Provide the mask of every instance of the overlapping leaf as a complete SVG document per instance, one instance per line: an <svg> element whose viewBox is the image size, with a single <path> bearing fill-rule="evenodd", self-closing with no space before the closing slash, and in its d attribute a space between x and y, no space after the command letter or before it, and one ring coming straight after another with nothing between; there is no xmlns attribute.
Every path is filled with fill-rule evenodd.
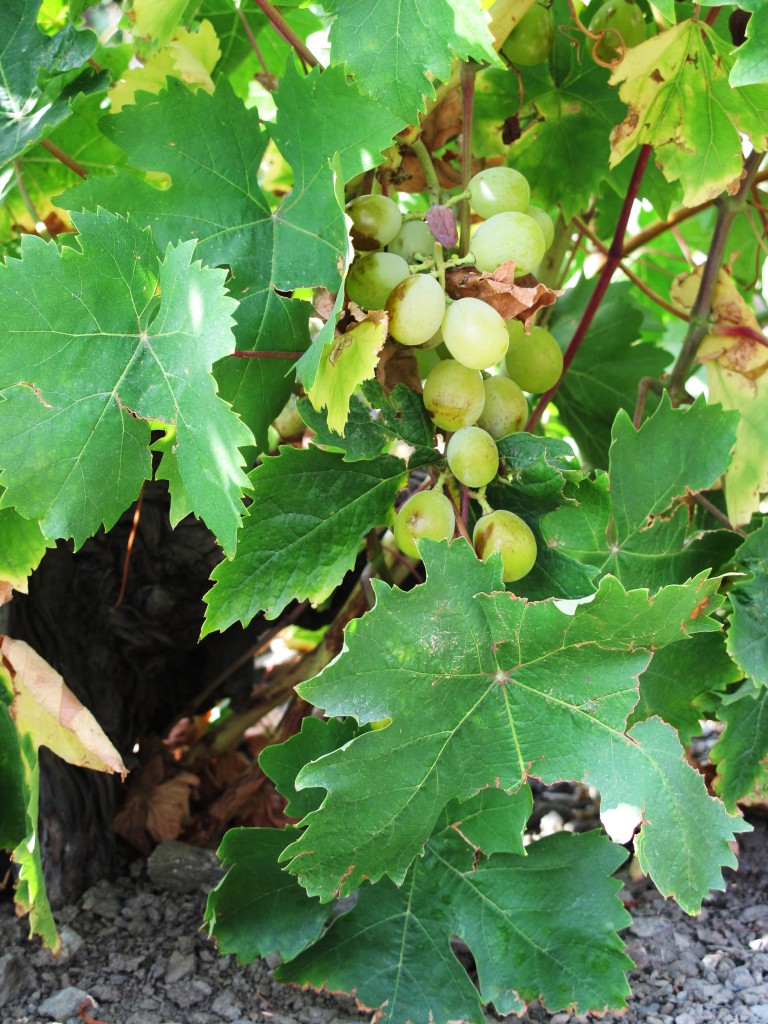
<svg viewBox="0 0 768 1024"><path fill-rule="evenodd" d="M274 618L293 599L321 602L338 586L345 572L352 567L365 534L374 527L387 524L392 520L395 496L406 481L406 464L390 455L362 463L345 463L340 455L314 448L299 450L284 446L277 457L267 457L251 476L253 500L243 526L234 562L221 563L211 575L216 584L206 597L208 607L203 633L227 627L238 620L246 625L259 610Z"/></svg>
<svg viewBox="0 0 768 1024"><path fill-rule="evenodd" d="M577 836L561 833L530 846L526 857L504 854L481 858L449 827L431 839L424 857L416 861L400 889L387 880L361 890L355 908L338 919L317 944L275 971L278 980L356 991L357 998L389 1024L428 1020L443 1024L459 1019L476 1024L486 1021L481 1004L491 1002L498 1013L522 1012L527 1002L538 997L549 1009L576 1008L578 1012L623 1007L629 991L625 974L631 963L616 932L630 922L617 897L618 882L609 876L620 862L621 852L597 832ZM479 992L450 948L451 934L458 934L469 946L476 962Z"/></svg>
<svg viewBox="0 0 768 1024"><path fill-rule="evenodd" d="M0 459L1 505L15 507L22 516L38 520L46 537L73 537L79 546L101 526L111 527L151 474L149 420L158 420L176 427L178 468L196 513L206 521L227 552L233 551L242 511L241 496L247 482L238 448L253 441L249 431L217 394L211 365L233 349L232 314L235 304L223 290L224 271L204 268L193 262L194 242L184 242L159 255L149 230L104 211L76 215L79 249L63 247L29 236L23 239L21 260L10 260L0 270L0 430L5 438Z"/></svg>
<svg viewBox="0 0 768 1024"><path fill-rule="evenodd" d="M713 531L698 536L690 534L688 509L681 500L687 492L709 488L727 468L738 422L734 414L715 406L707 406L702 397L686 410L672 408L666 396L655 413L636 432L626 412L620 412L614 423L610 453L610 491L606 475L580 482L570 493L576 504L565 504L542 520L542 531L549 544L618 577L628 587L643 585L655 589L725 561L733 551L735 536L727 531Z"/></svg>
<svg viewBox="0 0 768 1024"><path fill-rule="evenodd" d="M41 5L40 0L4 0L0 8L0 164L11 160L43 135L45 130L61 122L69 115L73 99L79 94L106 88L108 75L88 68L74 78L61 76L80 67L97 47L97 37L89 30L77 31L70 25L52 37L46 36L37 25L37 13Z"/></svg>
<svg viewBox="0 0 768 1024"><path fill-rule="evenodd" d="M305 833L282 855L308 891L325 899L353 889L365 878L375 881L386 874L399 884L449 799L465 799L489 784L513 793L531 773L550 783L561 778L587 779L601 790L604 810L627 802L639 808L645 823L638 853L662 892L674 895L687 910L698 906L710 887L721 885L720 865L733 863L726 840L742 826L707 796L700 778L685 765L675 732L657 719L639 724L625 736L625 722L637 699L637 678L648 665L651 649L719 628L709 615L719 604L716 581L694 580L683 586L669 586L650 599L646 591L625 592L615 579L605 578L593 602L579 607L571 618L550 602L531 603L499 591L498 565L479 562L463 540L441 546L424 541L421 546L428 572L428 583L406 594L378 585L375 611L348 627L345 653L314 680L300 686L301 694L332 714L354 715L361 723L391 717L390 727L364 735L301 771L297 786L324 786L329 792L320 809L307 815ZM705 826L714 840L704 855L692 839Z"/></svg>
<svg viewBox="0 0 768 1024"><path fill-rule="evenodd" d="M751 575L749 579L739 579L734 583L730 594L733 610L728 637L728 650L745 674L763 686L768 686L768 524L764 524L747 538L736 553L737 564Z"/></svg>
<svg viewBox="0 0 768 1024"><path fill-rule="evenodd" d="M27 580L42 558L45 550L53 544L44 537L36 520L23 519L14 508L0 508L0 604L10 598L11 588L27 593Z"/></svg>
<svg viewBox="0 0 768 1024"><path fill-rule="evenodd" d="M327 409L327 427L338 434L344 435L352 397L362 382L373 378L378 361L378 355L387 338L386 318L364 320L342 335L333 339L324 346L314 384L308 391L308 399L317 412Z"/></svg>
<svg viewBox="0 0 768 1024"><path fill-rule="evenodd" d="M757 151L768 149L768 130L764 115L768 100L768 87L761 85L733 88L728 79L733 60L729 45L702 21L684 21L632 48L614 70L610 83L620 86L619 94L630 109L625 119L612 133L611 164L618 163L639 145L650 144L666 178L682 182L685 204L691 206L713 199L725 190L732 192L739 186L743 164L741 135L747 136Z"/></svg>
<svg viewBox="0 0 768 1024"><path fill-rule="evenodd" d="M712 750L711 757L719 772L714 785L716 791L729 809L735 810L738 800L749 794L757 778L763 770L763 762L768 754L768 689L747 682L733 698L723 703L718 712L718 719L725 723L725 729Z"/></svg>
<svg viewBox="0 0 768 1024"><path fill-rule="evenodd" d="M433 78L446 82L450 75L453 56L502 66L493 48L485 16L478 0L440 0L427 4L414 0L326 0L323 6L331 14L336 16L330 31L331 55L333 64L345 64L363 90L369 93L385 108L407 123L414 121L417 113L424 109L424 97L434 97Z"/></svg>

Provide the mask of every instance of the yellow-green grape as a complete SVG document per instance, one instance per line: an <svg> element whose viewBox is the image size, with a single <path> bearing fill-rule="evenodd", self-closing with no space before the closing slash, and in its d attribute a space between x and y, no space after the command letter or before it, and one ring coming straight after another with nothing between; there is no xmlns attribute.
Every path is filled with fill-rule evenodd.
<svg viewBox="0 0 768 1024"><path fill-rule="evenodd" d="M504 582L513 582L522 578L529 573L535 564L537 553L536 540L529 526L518 515L506 510L496 510L478 519L473 531L473 544L478 557L485 561L495 552L500 552L502 559Z"/></svg>
<svg viewBox="0 0 768 1024"><path fill-rule="evenodd" d="M492 376L483 381L485 399L482 411L476 422L478 426L484 429L496 440L523 429L528 418L528 404L521 388L510 378L499 376Z"/></svg>
<svg viewBox="0 0 768 1024"><path fill-rule="evenodd" d="M431 340L440 327L445 311L445 295L442 288L435 278L425 274L415 274L398 284L389 295L386 306L389 317L389 332L396 340L405 345L412 346L420 345Z"/></svg>
<svg viewBox="0 0 768 1024"><path fill-rule="evenodd" d="M524 390L530 393L542 393L554 386L560 378L563 367L563 354L557 342L550 332L539 326L532 327L530 335L526 335L524 325L519 320L510 320L507 324L510 344L504 361L510 378Z"/></svg>
<svg viewBox="0 0 768 1024"><path fill-rule="evenodd" d="M547 251L550 247L554 239L554 223L548 212L537 206L532 204L523 212L528 216L535 220L541 228L544 235L545 245Z"/></svg>
<svg viewBox="0 0 768 1024"><path fill-rule="evenodd" d="M306 425L300 415L297 408L296 396L291 394L283 409L271 424L283 440L289 441L299 439L306 432Z"/></svg>
<svg viewBox="0 0 768 1024"><path fill-rule="evenodd" d="M482 370L494 365L503 358L510 342L504 319L491 305L479 299L467 297L455 301L446 309L441 328L443 339L448 350L455 359L471 369Z"/></svg>
<svg viewBox="0 0 768 1024"><path fill-rule="evenodd" d="M486 398L484 383L480 372L469 368L452 359L446 359L437 364L429 373L424 384L423 398L425 407L433 422L439 427L447 431L455 431L463 427L476 423L483 409Z"/></svg>
<svg viewBox="0 0 768 1024"><path fill-rule="evenodd" d="M458 481L472 488L484 487L494 479L498 472L499 456L495 441L488 432L476 426L468 426L462 428L452 435L446 448L446 456L449 468Z"/></svg>
<svg viewBox="0 0 768 1024"><path fill-rule="evenodd" d="M388 245L389 252L400 256L407 261L412 261L418 253L428 258L434 256L435 238L425 221L415 220L405 222L396 236Z"/></svg>
<svg viewBox="0 0 768 1024"><path fill-rule="evenodd" d="M389 295L396 285L410 276L408 264L403 258L388 252L377 252L362 257L354 261L350 267L345 284L348 297L364 310L380 310L384 308Z"/></svg>
<svg viewBox="0 0 768 1024"><path fill-rule="evenodd" d="M417 538L426 537L439 541L452 539L455 528L455 515L453 506L448 498L437 490L427 490L413 495L406 501L397 513L394 526L395 541L402 552L412 558L420 558L416 542Z"/></svg>
<svg viewBox="0 0 768 1024"><path fill-rule="evenodd" d="M555 28L552 14L548 8L537 2L530 8L508 36L501 48L501 52L510 62L523 67L533 66L546 59L553 45Z"/></svg>
<svg viewBox="0 0 768 1024"><path fill-rule="evenodd" d="M546 251L545 239L542 227L531 217L521 212L505 212L494 215L478 226L471 239L470 249L475 258L477 268L482 271L493 272L503 263L510 260L514 261L516 275L528 274L539 264Z"/></svg>
<svg viewBox="0 0 768 1024"><path fill-rule="evenodd" d="M629 49L644 41L646 37L646 27L642 12L633 0L608 0L595 14L588 26L591 32L596 33L601 31L605 33L596 50L597 56L606 63L612 63L622 55L622 47Z"/></svg>
<svg viewBox="0 0 768 1024"><path fill-rule="evenodd" d="M530 203L530 189L527 179L519 172L510 167L499 166L486 168L473 176L468 185L471 207L480 216L486 219L499 213L512 211L523 212Z"/></svg>
<svg viewBox="0 0 768 1024"><path fill-rule="evenodd" d="M362 251L373 251L385 246L395 238L402 226L402 216L396 204L387 197L379 195L363 195L349 202L345 208L352 221L351 237L355 249Z"/></svg>

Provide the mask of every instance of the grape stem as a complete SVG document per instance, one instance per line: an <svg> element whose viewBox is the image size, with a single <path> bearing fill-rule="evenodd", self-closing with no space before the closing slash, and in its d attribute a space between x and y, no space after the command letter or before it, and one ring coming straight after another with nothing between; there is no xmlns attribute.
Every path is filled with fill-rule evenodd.
<svg viewBox="0 0 768 1024"><path fill-rule="evenodd" d="M462 106L462 122L460 160L461 164L461 189L462 197L459 209L459 230L460 242L459 255L464 256L468 253L470 238L470 211L468 186L472 175L472 140L475 82L478 66L475 62L467 61L462 64L460 74Z"/></svg>
<svg viewBox="0 0 768 1024"><path fill-rule="evenodd" d="M411 147L418 159L424 173L430 197L430 206L441 205L441 190L438 177L434 167L430 153L422 139L418 138L411 141ZM435 275L441 286L445 291L445 268L442 245L436 240L434 261L435 269Z"/></svg>
<svg viewBox="0 0 768 1024"><path fill-rule="evenodd" d="M542 395L529 419L525 429L530 432L537 426L543 413L556 393L586 334L602 301L614 274L621 262L623 254L623 242L630 213L652 151L650 144L644 144L640 150L618 219L614 235L596 285L578 325L564 354L562 375L555 385Z"/></svg>
<svg viewBox="0 0 768 1024"><path fill-rule="evenodd" d="M40 144L46 149L59 161L83 179L87 178L87 169L69 156L54 143L47 139L43 139Z"/></svg>
<svg viewBox="0 0 768 1024"><path fill-rule="evenodd" d="M470 492L470 497L477 501L481 508L483 515L491 514L494 510L493 509L487 500L486 495L486 488L484 487L475 492Z"/></svg>
<svg viewBox="0 0 768 1024"><path fill-rule="evenodd" d="M260 63L265 74L270 75L269 69L266 63L250 24L247 20L242 8L237 7L237 15L242 25L248 39L250 45Z"/></svg>
<svg viewBox="0 0 768 1024"><path fill-rule="evenodd" d="M319 62L293 30L281 14L273 6L268 0L253 0L268 19L276 31L290 47L294 49L304 65L305 69L319 66Z"/></svg>
<svg viewBox="0 0 768 1024"><path fill-rule="evenodd" d="M690 312L689 326L680 352L668 380L667 387L673 402L680 401L692 365L701 342L712 326L709 322L712 295L723 260L728 237L735 217L745 209L749 193L763 157L763 152L753 151L745 161L744 174L739 189L733 197L721 196L717 202L718 214L709 250L696 297Z"/></svg>

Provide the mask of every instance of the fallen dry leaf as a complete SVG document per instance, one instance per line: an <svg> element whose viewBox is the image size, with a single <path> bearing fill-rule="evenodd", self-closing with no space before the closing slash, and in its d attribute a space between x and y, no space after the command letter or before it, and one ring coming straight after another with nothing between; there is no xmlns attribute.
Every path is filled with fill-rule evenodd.
<svg viewBox="0 0 768 1024"><path fill-rule="evenodd" d="M507 261L492 273L478 271L473 267L458 267L450 269L446 274L446 291L453 298L474 297L486 302L497 310L505 320L519 319L528 327L539 310L545 307L553 305L560 292L551 289L531 275L515 278L513 261Z"/></svg>
<svg viewBox="0 0 768 1024"><path fill-rule="evenodd" d="M403 348L389 339L381 350L376 371L376 378L386 394L390 394L398 384L403 383L413 390L420 393L422 389L421 379L416 359L414 353L411 349Z"/></svg>

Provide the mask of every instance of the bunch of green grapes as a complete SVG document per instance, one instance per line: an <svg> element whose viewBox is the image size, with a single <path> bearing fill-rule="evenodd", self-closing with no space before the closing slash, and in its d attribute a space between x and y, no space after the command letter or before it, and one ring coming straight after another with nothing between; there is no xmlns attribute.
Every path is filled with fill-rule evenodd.
<svg viewBox="0 0 768 1024"><path fill-rule="evenodd" d="M424 379L424 405L436 428L445 436L445 471L433 486L410 496L395 515L394 541L406 556L418 558L418 539L450 540L457 530L457 496L463 486L485 513L477 519L472 538L478 557L487 559L495 550L501 554L505 581L512 582L529 572L536 559L536 541L526 522L508 511L490 509L484 497L485 488L499 475L498 440L525 427L530 412L524 392L544 391L559 377L562 365L559 347L553 341L560 364L546 369L556 356L542 339L541 327L527 335L518 321L507 322L491 304L475 297L448 299L437 270L435 237L424 219L404 219L396 203L388 197L373 194L353 200L346 208L352 222L352 240L357 252L346 279L347 298L364 310L386 310L389 336L396 342L410 348L435 348L440 357ZM472 234L469 258L482 271L494 272L504 262L513 261L516 275L532 273L553 241L554 225L546 211L530 204L531 190L526 178L511 167L490 167L476 174L469 183L468 196L472 211L483 220ZM453 253L439 250L448 267ZM453 499L443 490L444 477Z"/></svg>

